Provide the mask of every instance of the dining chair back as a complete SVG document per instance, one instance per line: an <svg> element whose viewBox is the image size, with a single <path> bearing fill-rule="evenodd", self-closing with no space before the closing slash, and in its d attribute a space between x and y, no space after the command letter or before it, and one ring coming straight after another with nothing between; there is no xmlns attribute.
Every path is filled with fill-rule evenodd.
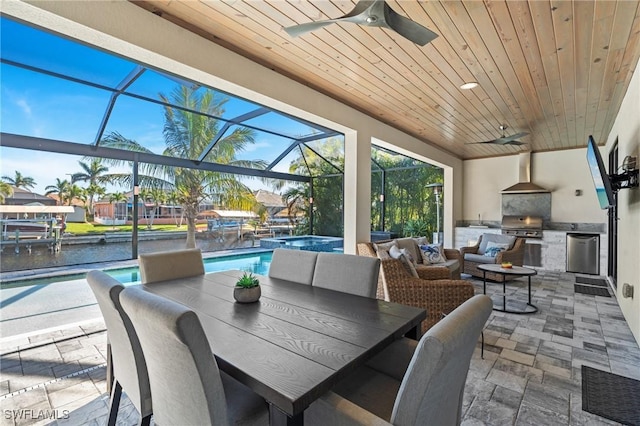
<svg viewBox="0 0 640 426"><path fill-rule="evenodd" d="M152 400L146 363L138 337L129 318L124 311L120 303L119 296L124 287L121 283L102 271L94 270L87 273L87 281L95 296L105 321L110 349L114 380L111 392L110 406L108 422L109 425L115 424L122 388L142 417L142 423L148 424L152 411Z"/></svg>
<svg viewBox="0 0 640 426"><path fill-rule="evenodd" d="M370 298L375 298L378 284L378 278L380 267L380 259L376 258L344 254L322 252L318 254L314 272L312 286L319 287Z"/></svg>
<svg viewBox="0 0 640 426"><path fill-rule="evenodd" d="M200 249L195 249L189 249L141 254L138 256L141 278L141 282L145 284L174 279L191 277L205 274L204 266Z"/></svg>
<svg viewBox="0 0 640 426"><path fill-rule="evenodd" d="M208 424L220 425L235 424L266 424L268 420L268 408L266 402L246 387L220 372L201 324L196 314L185 306L138 288L128 287L120 295L123 308L129 316L138 335L147 361L154 406L154 423L161 425L191 424L195 425Z"/></svg>
<svg viewBox="0 0 640 426"><path fill-rule="evenodd" d="M471 358L481 332L492 311L492 301L487 295L476 295L462 304L430 329L421 339L400 386L391 417L391 423L401 425L430 424L460 424L464 389Z"/></svg>
<svg viewBox="0 0 640 426"><path fill-rule="evenodd" d="M313 251L284 249L278 248L273 251L273 253L268 275L271 278L281 279L301 284L310 285L312 284L318 253Z"/></svg>
<svg viewBox="0 0 640 426"><path fill-rule="evenodd" d="M305 424L313 426L336 425L389 425L404 426L427 425L457 425L461 423L463 393L472 355L481 332L492 310L492 301L487 295L477 295L468 300L427 331L417 344L400 344L396 350L388 351L375 361L390 364L402 364L395 368L390 369L391 375L375 369L374 365L367 365L359 368L336 384L332 390L315 401L305 412Z"/></svg>

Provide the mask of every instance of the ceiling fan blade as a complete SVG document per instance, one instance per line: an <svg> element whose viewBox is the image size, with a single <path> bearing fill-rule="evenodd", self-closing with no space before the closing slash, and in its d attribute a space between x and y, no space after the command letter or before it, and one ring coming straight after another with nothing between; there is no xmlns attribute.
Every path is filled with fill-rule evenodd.
<svg viewBox="0 0 640 426"><path fill-rule="evenodd" d="M290 36L295 37L336 22L349 22L364 26L389 28L410 41L423 46L434 39L439 35L397 13L383 0L361 0L356 5L349 13L339 18L308 23L283 28Z"/></svg>
<svg viewBox="0 0 640 426"><path fill-rule="evenodd" d="M476 144L486 144L507 145L514 145L516 146L525 145L527 144L519 141L514 141L510 140L504 141L500 139L495 140L478 142L474 142L466 143L467 145Z"/></svg>
<svg viewBox="0 0 640 426"><path fill-rule="evenodd" d="M465 143L466 145L477 144L492 144L496 142L493 140L491 141L474 142L471 142Z"/></svg>
<svg viewBox="0 0 640 426"><path fill-rule="evenodd" d="M334 23L337 20L328 20L313 22L305 23L288 27L282 28L292 37L297 37L304 34Z"/></svg>
<svg viewBox="0 0 640 426"><path fill-rule="evenodd" d="M357 3L353 10L352 10L347 14L339 18L325 20L312 22L286 27L283 29L292 37L296 37L323 27L336 22L343 21L350 22L362 25L368 25L367 20L369 16L368 9L380 0L373 1L365 0Z"/></svg>
<svg viewBox="0 0 640 426"><path fill-rule="evenodd" d="M402 36L416 44L423 46L437 38L438 34L435 33L423 26L397 13L389 6L385 2L385 20L389 28L395 31Z"/></svg>
<svg viewBox="0 0 640 426"><path fill-rule="evenodd" d="M371 25L367 20L370 16L382 16L383 10L384 0L361 0L356 5L352 11L342 17L336 19L346 21L362 25Z"/></svg>
<svg viewBox="0 0 640 426"><path fill-rule="evenodd" d="M495 140L495 143L504 144L527 135L529 134L526 132L521 132L516 134L508 136L503 136Z"/></svg>

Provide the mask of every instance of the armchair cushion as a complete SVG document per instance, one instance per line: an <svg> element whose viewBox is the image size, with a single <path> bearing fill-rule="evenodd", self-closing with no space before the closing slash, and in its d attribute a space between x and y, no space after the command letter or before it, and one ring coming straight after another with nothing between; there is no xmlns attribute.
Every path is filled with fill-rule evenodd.
<svg viewBox="0 0 640 426"><path fill-rule="evenodd" d="M470 253L466 253L464 256L464 260L468 262L474 262L479 263L492 264L496 263L495 255L494 257L478 254Z"/></svg>
<svg viewBox="0 0 640 426"><path fill-rule="evenodd" d="M511 236L499 234L492 234L488 233L483 235L477 252L479 254L484 254L487 249L489 243L508 244L507 250L512 249L516 240L516 236Z"/></svg>

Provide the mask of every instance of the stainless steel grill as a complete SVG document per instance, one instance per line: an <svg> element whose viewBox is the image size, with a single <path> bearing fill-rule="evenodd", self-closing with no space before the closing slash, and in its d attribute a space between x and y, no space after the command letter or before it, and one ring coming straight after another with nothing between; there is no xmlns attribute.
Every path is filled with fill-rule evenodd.
<svg viewBox="0 0 640 426"><path fill-rule="evenodd" d="M502 219L501 230L502 228L502 234L528 238L542 238L542 228L543 222L541 217L535 216L515 216L505 215Z"/></svg>

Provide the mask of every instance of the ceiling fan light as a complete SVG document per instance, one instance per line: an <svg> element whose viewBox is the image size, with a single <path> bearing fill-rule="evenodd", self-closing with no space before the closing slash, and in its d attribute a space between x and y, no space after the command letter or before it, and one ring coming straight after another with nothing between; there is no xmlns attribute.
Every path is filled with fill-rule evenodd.
<svg viewBox="0 0 640 426"><path fill-rule="evenodd" d="M468 82L461 85L460 88L464 90L469 90L474 88L478 86L478 83L476 82Z"/></svg>

